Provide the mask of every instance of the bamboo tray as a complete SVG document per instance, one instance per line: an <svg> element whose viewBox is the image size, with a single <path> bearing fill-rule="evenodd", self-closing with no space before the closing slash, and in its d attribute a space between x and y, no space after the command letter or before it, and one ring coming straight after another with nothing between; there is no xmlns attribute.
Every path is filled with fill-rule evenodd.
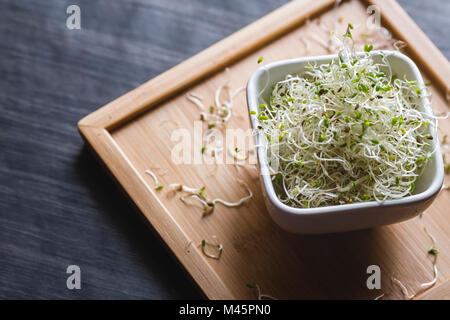
<svg viewBox="0 0 450 320"><path fill-rule="evenodd" d="M255 291L247 287L246 283L258 283L263 292L281 299L337 298L342 299L372 299L381 293L366 288L367 267L374 264L380 266L382 273L382 287L386 299L403 299L401 291L390 283L393 272L412 291L417 291L420 284L433 278L431 257L426 253L432 242L423 230L424 225L436 239L440 253L438 259L439 277L437 285L417 298L449 298L450 254L449 191L443 191L423 216L400 224L355 232L317 236L305 236L289 234L278 228L269 217L264 206L256 171L241 169L239 174L253 190L254 198L243 206L236 208L217 207L212 215L202 219L201 208L187 206L164 190L156 191L151 177L145 174L146 169L154 170L163 186L176 182L197 187L206 185L208 194L221 196L226 199L239 199L244 193L236 181L237 171L233 165L222 165L214 171L204 165L177 165L171 162L171 150L176 143L170 140L172 131L179 127L193 131L193 122L199 118L199 110L184 97L187 92L194 91L212 102L216 88L229 76L223 70L229 66L230 86L234 89L245 85L250 75L258 66L256 62L259 56L264 56L264 63L301 56L327 54L326 50L317 42L311 40L309 52L299 38L300 34L307 35L314 31L314 23L305 23L308 18L333 23L339 15L344 22L364 26L367 18L366 6L375 5L380 9L383 25L408 45L404 52L415 60L425 77L432 81L433 107L436 111L448 111L446 97L450 80L450 66L446 59L394 0L348 1L333 9L334 0L298 0L293 1L96 111L81 120L78 125L81 134L209 299L255 299ZM219 261L204 257L198 245L202 239L210 239L212 235L218 235L225 249ZM235 99L234 114L229 127L246 129L250 127L244 93ZM449 120L442 120L440 124L440 136L450 133ZM194 150L200 150L201 146L193 146Z"/></svg>

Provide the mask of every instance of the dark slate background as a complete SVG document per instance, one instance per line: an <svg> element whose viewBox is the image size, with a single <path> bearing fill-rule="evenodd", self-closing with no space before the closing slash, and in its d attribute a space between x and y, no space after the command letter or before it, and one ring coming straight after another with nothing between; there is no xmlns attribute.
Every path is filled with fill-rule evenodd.
<svg viewBox="0 0 450 320"><path fill-rule="evenodd" d="M149 228L87 150L76 129L77 121L89 113L269 12L286 2L282 0L121 0L72 0L0 0L0 298L15 299L153 299L202 298L201 293L154 233ZM450 0L399 0L404 7L448 58L450 54L449 31ZM82 290L66 290L66 267L71 264L80 265L82 273ZM81 6L82 30L67 30L65 10L70 3Z"/></svg>

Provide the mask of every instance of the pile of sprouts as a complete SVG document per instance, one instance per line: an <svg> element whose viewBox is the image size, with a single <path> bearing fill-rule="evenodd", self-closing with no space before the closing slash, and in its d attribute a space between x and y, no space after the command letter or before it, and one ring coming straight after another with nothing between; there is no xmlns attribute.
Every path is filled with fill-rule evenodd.
<svg viewBox="0 0 450 320"><path fill-rule="evenodd" d="M422 98L428 95L427 90L416 82L395 75L385 54L379 51L379 62L370 53L373 47L366 45L363 53L356 54L353 49L345 45L345 39L350 37L353 26L349 24L337 58L326 64L308 64L302 74L286 76L285 80L276 83L268 104L262 103L257 114L259 132L267 139L267 154L274 187L280 200L287 205L302 208L315 207L369 201L380 201L402 198L414 192L416 180L433 154L432 142L437 120L421 110Z"/></svg>

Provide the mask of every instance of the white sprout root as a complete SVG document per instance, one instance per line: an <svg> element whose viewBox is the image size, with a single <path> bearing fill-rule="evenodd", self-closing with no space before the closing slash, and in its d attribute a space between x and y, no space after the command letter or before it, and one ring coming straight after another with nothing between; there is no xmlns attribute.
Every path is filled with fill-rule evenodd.
<svg viewBox="0 0 450 320"><path fill-rule="evenodd" d="M413 81L396 78L385 55L381 53L381 61L376 62L369 53L358 55L343 45L338 58L327 64L306 66L301 75L288 75L274 87L269 104L262 104L258 115L258 133L267 140L267 154L270 170L276 173L272 180L279 199L286 205L303 208L371 201L383 202L387 199L397 199L413 194L416 180L435 151L432 146L437 126L436 118L421 111L421 99L429 95L426 88Z"/></svg>
<svg viewBox="0 0 450 320"><path fill-rule="evenodd" d="M424 225L424 230L430 239L432 243L430 249L429 247L428 254L429 254L433 256L433 278L431 281L424 283L421 284L422 290L419 291L421 292L430 288L435 285L438 279L437 259L439 251L439 250L436 249L436 241L435 237L431 234L425 226Z"/></svg>
<svg viewBox="0 0 450 320"><path fill-rule="evenodd" d="M405 299L410 300L414 298L415 296L415 294L409 294L408 290L404 284L399 280L396 278L395 277L394 273L391 278L392 283L398 286L401 290Z"/></svg>
<svg viewBox="0 0 450 320"><path fill-rule="evenodd" d="M406 43L400 40L398 40L393 43L393 47L398 51L402 51L400 50L404 48L408 45Z"/></svg>
<svg viewBox="0 0 450 320"><path fill-rule="evenodd" d="M247 284L247 287L251 289L256 289L257 291L257 299L260 300L278 300L278 299L270 295L264 294L261 293L261 290L259 285L257 284Z"/></svg>
<svg viewBox="0 0 450 320"><path fill-rule="evenodd" d="M205 240L202 240L200 245L203 254L208 257L217 260L219 260L222 254L223 249L223 245L222 244L217 237L218 236L212 235L214 236L210 236L215 240L215 244L210 243ZM208 249L205 248L210 247L215 250L212 254Z"/></svg>
<svg viewBox="0 0 450 320"><path fill-rule="evenodd" d="M252 198L253 194L251 190L245 182L239 179L236 180L247 189L248 195L243 197L236 202L232 202L224 200L220 198L216 198L212 200L206 195L205 191L206 187L198 188L193 188L182 185L177 183L169 185L169 190L186 193L186 195L180 198L184 203L188 204L188 199L192 199L196 200L201 203L203 210L203 216L210 215L214 210L217 203L219 203L227 207L236 207L240 206Z"/></svg>
<svg viewBox="0 0 450 320"><path fill-rule="evenodd" d="M153 178L155 185L158 185L159 183L158 179L156 175L153 171L149 170L146 170L145 173L149 175Z"/></svg>
<svg viewBox="0 0 450 320"><path fill-rule="evenodd" d="M205 110L205 107L202 101L203 98L199 95L195 93L191 92L186 94L186 98L197 106L201 111Z"/></svg>
<svg viewBox="0 0 450 320"><path fill-rule="evenodd" d="M190 253L190 250L189 249L192 244L192 240L191 240L186 244L185 248L185 252L188 253Z"/></svg>

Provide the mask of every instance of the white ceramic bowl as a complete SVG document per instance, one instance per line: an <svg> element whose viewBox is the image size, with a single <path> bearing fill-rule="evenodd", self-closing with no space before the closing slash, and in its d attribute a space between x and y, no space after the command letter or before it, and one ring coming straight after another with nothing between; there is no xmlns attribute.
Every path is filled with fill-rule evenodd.
<svg viewBox="0 0 450 320"><path fill-rule="evenodd" d="M266 152L263 148L258 148L258 157L263 194L267 208L274 221L285 230L296 233L309 234L340 232L368 228L400 222L412 218L425 210L432 202L442 187L444 175L442 158L439 143L434 133L430 132L434 136L433 143L436 148L436 152L421 175L417 180L415 189L412 195L400 199L390 200L380 203L374 201L314 208L293 208L282 203L275 193L268 171ZM247 99L249 111L258 112L259 101L258 94L268 102L274 84L284 78L288 74L300 74L305 71L304 67L311 62L319 64L328 63L331 59L336 59L338 55L326 55L328 56L308 57L300 58L272 63L255 71L249 79L247 87ZM421 88L424 84L421 75L417 67L411 59L397 51L383 51L390 63L394 73L401 77L406 76L408 80L416 80ZM432 114L429 101L422 97L422 111ZM257 125L257 117L251 114L251 122L254 129ZM380 51L371 52L375 59L380 59ZM256 144L260 144L261 137L256 134L255 139Z"/></svg>

